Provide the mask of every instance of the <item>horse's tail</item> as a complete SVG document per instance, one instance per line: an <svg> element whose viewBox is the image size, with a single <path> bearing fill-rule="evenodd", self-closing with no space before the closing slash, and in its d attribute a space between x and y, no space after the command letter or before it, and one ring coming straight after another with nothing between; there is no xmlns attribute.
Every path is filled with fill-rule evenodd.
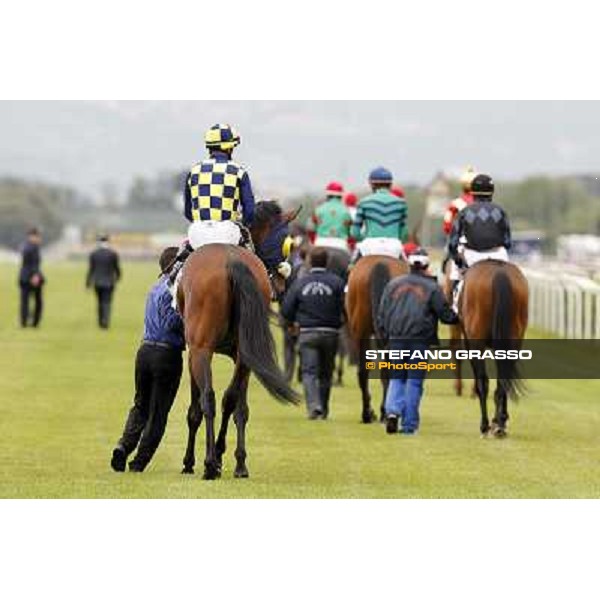
<svg viewBox="0 0 600 600"><path fill-rule="evenodd" d="M377 314L384 289L391 278L388 266L385 262L380 262L375 264L371 272L369 283L369 288L371 304L371 313L373 326L373 330L377 335Z"/></svg>
<svg viewBox="0 0 600 600"><path fill-rule="evenodd" d="M510 277L503 268L494 274L492 284L492 348L497 349L516 349L521 340L512 340L512 328L514 316L513 292ZM517 360L496 360L499 384L504 388L509 395L516 399L522 391L524 387Z"/></svg>
<svg viewBox="0 0 600 600"><path fill-rule="evenodd" d="M237 336L238 349L242 362L249 367L271 395L281 402L298 403L297 395L288 384L277 363L275 349L275 344L270 330L269 309L265 304L264 298L251 271L243 262L234 260L229 262L227 267L232 297L232 320Z"/></svg>

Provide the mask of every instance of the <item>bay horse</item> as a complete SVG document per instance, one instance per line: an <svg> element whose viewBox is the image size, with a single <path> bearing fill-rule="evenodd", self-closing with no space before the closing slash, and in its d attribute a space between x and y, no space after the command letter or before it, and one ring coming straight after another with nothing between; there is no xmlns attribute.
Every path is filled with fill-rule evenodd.
<svg viewBox="0 0 600 600"><path fill-rule="evenodd" d="M489 259L477 263L467 270L459 300L459 313L464 332L466 348L519 349L527 328L528 318L528 283L520 269L515 264ZM472 366L476 391L480 402L481 416L480 430L483 437L490 433L499 438L506 436L506 425L509 418L507 400L509 396L516 398L523 389L517 361L509 360L496 360L497 384L494 396L495 410L491 429L487 409L487 399L489 387L489 380L486 370L485 360L477 359L470 361Z"/></svg>
<svg viewBox="0 0 600 600"><path fill-rule="evenodd" d="M377 346L382 348L384 343L377 331L376 318L379 305L385 287L391 279L408 273L408 265L399 259L381 255L371 255L360 258L351 270L348 279L348 288L345 303L347 321L351 352L358 363L358 380L362 397L362 411L361 418L363 423L371 423L377 420L376 414L371 406L368 375L364 361L360 360L360 345L373 337ZM384 406L387 387L387 381L382 377L383 395L380 411L380 419L384 418Z"/></svg>
<svg viewBox="0 0 600 600"><path fill-rule="evenodd" d="M252 371L270 394L283 403L298 403L298 397L288 384L277 363L274 343L269 323L272 289L269 274L262 260L250 250L226 244L208 244L194 251L186 261L177 295L178 306L183 316L191 382L191 400L187 415L188 431L188 442L183 464L183 473L193 473L195 464L195 441L197 432L204 416L206 424L206 451L204 463L204 479L211 480L221 475L229 421L232 415L237 429L236 464L234 475L237 479L249 476L246 460L245 430L249 415L247 395L250 375ZM267 202L257 204L252 235L255 246L262 247L274 232L282 233L294 214L283 214L279 207ZM218 436L215 440L215 420L216 406L212 378L211 362L214 353L228 355L235 363L234 374L222 398L222 417Z"/></svg>

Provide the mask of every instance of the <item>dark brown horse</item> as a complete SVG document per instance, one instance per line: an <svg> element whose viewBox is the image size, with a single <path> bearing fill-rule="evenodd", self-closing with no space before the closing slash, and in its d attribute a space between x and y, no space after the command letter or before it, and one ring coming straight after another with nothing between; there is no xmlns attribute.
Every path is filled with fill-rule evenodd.
<svg viewBox="0 0 600 600"><path fill-rule="evenodd" d="M362 396L362 412L361 417L363 423L373 423L377 417L371 406L368 377L366 366L359 356L361 343L373 338L378 346L382 346L383 342L377 334L376 317L380 301L385 287L392 278L408 273L408 265L404 262L391 257L375 255L362 257L353 267L348 278L348 289L345 302L348 330L352 352L358 363L358 380ZM380 418L384 417L385 394L387 389L387 380L382 379L383 393Z"/></svg>
<svg viewBox="0 0 600 600"><path fill-rule="evenodd" d="M468 349L519 349L527 328L528 318L528 282L518 267L513 264L495 260L484 260L469 268L464 279L464 284L459 301L459 311ZM511 360L497 360L496 364L497 376L497 385L494 396L495 404L495 414L492 420L491 432L498 437L504 437L506 433L506 424L509 418L507 400L509 396L516 397L522 388L517 361ZM490 426L487 409L487 399L489 387L489 380L486 370L485 360L471 360L475 382L476 391L480 401L481 415L480 431L485 437L490 431Z"/></svg>
<svg viewBox="0 0 600 600"><path fill-rule="evenodd" d="M183 473L193 473L195 462L195 437L204 416L206 424L206 454L204 464L204 479L214 479L220 476L229 420L233 416L237 429L237 436L235 477L249 477L246 461L245 429L249 414L247 395L250 372L254 373L272 396L285 403L297 403L297 397L288 385L277 364L274 341L269 327L270 305L272 290L269 275L262 261L249 250L225 244L210 244L195 250L186 262L178 292L178 304L184 319L191 380L191 401L187 417L189 434ZM234 375L222 399L222 418L218 435L215 440L216 404L212 381L211 361L214 353L229 355L235 362ZM259 203L256 208L254 242L257 247L264 246L272 232L293 216L284 214L269 203Z"/></svg>

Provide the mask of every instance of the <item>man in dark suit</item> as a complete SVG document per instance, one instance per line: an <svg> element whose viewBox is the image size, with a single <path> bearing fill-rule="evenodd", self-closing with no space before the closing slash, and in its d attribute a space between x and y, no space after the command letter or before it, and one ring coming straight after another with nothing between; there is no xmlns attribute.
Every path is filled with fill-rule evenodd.
<svg viewBox="0 0 600 600"><path fill-rule="evenodd" d="M41 262L40 246L42 240L40 232L37 228L33 228L28 231L27 240L24 244L21 251L22 257L22 263L19 275L20 297L20 319L22 328L30 325L37 328L41 319L43 307L43 301L42 290L45 280L40 268ZM33 295L34 303L33 313L31 313L30 300Z"/></svg>
<svg viewBox="0 0 600 600"><path fill-rule="evenodd" d="M114 289L121 276L119 257L116 251L109 246L109 239L107 235L101 235L98 239L98 247L89 255L89 267L86 279L86 286L89 290L93 285L97 296L98 304L98 323L101 328L106 329L109 327L110 316L112 300Z"/></svg>

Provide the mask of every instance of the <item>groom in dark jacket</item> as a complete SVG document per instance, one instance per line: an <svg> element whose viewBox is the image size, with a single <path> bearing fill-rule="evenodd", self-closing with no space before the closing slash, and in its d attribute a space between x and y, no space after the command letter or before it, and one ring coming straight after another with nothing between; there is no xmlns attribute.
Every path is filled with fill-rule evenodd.
<svg viewBox="0 0 600 600"><path fill-rule="evenodd" d="M439 320L446 324L454 324L458 322L458 318L448 303L435 278L428 274L429 258L425 250L418 248L407 257L410 267L410 274L393 279L385 288L378 311L377 325L380 333L388 342L389 349L398 350L422 351L439 342L437 332ZM401 422L400 433L408 435L415 434L419 426L419 408L422 395L426 370L398 371L398 376L391 379L385 402L386 420L386 429L389 434L398 433L399 419ZM421 360L403 360L403 363L422 362Z"/></svg>

